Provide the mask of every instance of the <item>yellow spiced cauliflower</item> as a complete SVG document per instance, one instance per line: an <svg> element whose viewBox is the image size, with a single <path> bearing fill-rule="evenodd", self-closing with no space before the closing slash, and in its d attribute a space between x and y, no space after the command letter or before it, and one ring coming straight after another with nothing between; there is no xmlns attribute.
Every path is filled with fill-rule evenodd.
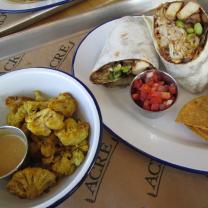
<svg viewBox="0 0 208 208"><path fill-rule="evenodd" d="M8 191L22 198L32 199L37 197L46 191L57 182L56 181L65 176L73 174L76 169L84 160L89 149L88 138L90 130L90 125L86 122L75 119L78 103L71 94L66 92L60 94L56 97L50 98L37 90L34 93L34 98L19 96L11 96L6 99L6 104L9 109L7 120L8 124L21 128L28 138L28 153L27 155L28 163L25 169L17 171L12 177L7 186Z"/></svg>
<svg viewBox="0 0 208 208"><path fill-rule="evenodd" d="M26 118L27 127L33 134L43 136L48 136L51 132L51 130L58 130L63 128L64 126L64 121L63 123L64 117L64 116L48 108L47 108L37 112L29 114Z"/></svg>
<svg viewBox="0 0 208 208"><path fill-rule="evenodd" d="M32 101L28 100L26 101L22 101L21 103L16 110L17 111L12 111L8 114L7 121L8 124L19 127L24 123L26 116L34 112L38 112L36 111L43 109L47 107L47 102L36 101Z"/></svg>
<svg viewBox="0 0 208 208"><path fill-rule="evenodd" d="M74 171L76 166L73 163L71 159L72 155L70 152L62 152L61 155L59 155L54 158L54 162L52 166L52 169L56 174L60 176L67 175L71 175Z"/></svg>
<svg viewBox="0 0 208 208"><path fill-rule="evenodd" d="M67 146L68 145L77 145L87 138L89 134L89 124L86 122L80 121L76 121L76 120L72 118L67 118L64 123L65 125L63 129L56 131L55 130L55 135L59 138L63 145Z"/></svg>
<svg viewBox="0 0 208 208"><path fill-rule="evenodd" d="M14 113L15 113L20 106L26 101L31 100L29 101L33 100L32 98L24 96L10 96L6 98L5 103L8 108Z"/></svg>
<svg viewBox="0 0 208 208"><path fill-rule="evenodd" d="M77 109L77 103L75 99L73 98L71 94L67 93L61 93L56 97L51 99L48 104L48 107L53 110L62 114L67 117L72 116L75 112Z"/></svg>
<svg viewBox="0 0 208 208"><path fill-rule="evenodd" d="M8 182L7 187L8 191L19 196L21 198L25 198L32 199L37 197L40 195L50 187L56 184L56 178L55 174L48 170L40 168L27 168L25 169L17 172L13 175L12 179Z"/></svg>

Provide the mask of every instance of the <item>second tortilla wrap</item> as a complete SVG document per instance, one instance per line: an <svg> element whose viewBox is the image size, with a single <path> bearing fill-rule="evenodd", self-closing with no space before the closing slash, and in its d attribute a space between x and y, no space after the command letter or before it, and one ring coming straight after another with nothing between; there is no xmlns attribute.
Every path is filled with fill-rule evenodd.
<svg viewBox="0 0 208 208"><path fill-rule="evenodd" d="M116 25L115 27L106 41L103 49L93 69L90 79L94 84L100 84L110 86L121 86L128 85L136 74L147 69L158 68L158 58L154 48L153 43L149 34L148 33L148 29L142 17L136 16L127 16L114 21L116 21Z"/></svg>
<svg viewBox="0 0 208 208"><path fill-rule="evenodd" d="M183 88L192 93L198 93L204 90L208 83L208 44L207 37L208 23L208 19L206 14L202 7L198 4L194 2L190 2L186 3L182 1L173 1L175 2L165 3L156 9L156 13L154 17L144 17L146 22L150 29L156 50L161 59L165 66L167 71L176 79ZM195 26L200 24L202 24L203 28L203 33L199 35L194 32Z"/></svg>

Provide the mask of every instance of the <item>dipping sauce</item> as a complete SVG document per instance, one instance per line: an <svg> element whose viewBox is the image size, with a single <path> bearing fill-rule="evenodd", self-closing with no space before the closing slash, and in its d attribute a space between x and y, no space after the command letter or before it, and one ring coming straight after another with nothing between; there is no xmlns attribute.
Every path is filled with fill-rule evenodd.
<svg viewBox="0 0 208 208"><path fill-rule="evenodd" d="M12 134L3 134L5 135L0 135L0 177L5 175L16 168L20 162L21 162L25 155L26 151L26 146L20 137L17 136Z"/></svg>

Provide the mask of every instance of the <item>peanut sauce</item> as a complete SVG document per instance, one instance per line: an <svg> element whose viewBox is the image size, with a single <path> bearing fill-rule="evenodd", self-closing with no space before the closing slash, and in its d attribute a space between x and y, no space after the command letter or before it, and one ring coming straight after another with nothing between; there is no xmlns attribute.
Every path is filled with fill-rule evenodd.
<svg viewBox="0 0 208 208"><path fill-rule="evenodd" d="M0 135L0 177L8 173L17 167L17 165L21 162L24 157L26 150L26 146L20 137L11 134L8 134L4 135Z"/></svg>

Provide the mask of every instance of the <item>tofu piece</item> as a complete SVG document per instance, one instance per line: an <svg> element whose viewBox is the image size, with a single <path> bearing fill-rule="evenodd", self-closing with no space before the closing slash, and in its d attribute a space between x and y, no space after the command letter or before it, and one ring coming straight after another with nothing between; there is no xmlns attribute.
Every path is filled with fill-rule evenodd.
<svg viewBox="0 0 208 208"><path fill-rule="evenodd" d="M168 19L173 20L175 19L177 14L182 7L183 6L183 2L173 2L172 4L171 2L166 11L165 17L166 16Z"/></svg>
<svg viewBox="0 0 208 208"><path fill-rule="evenodd" d="M142 61L137 61L135 65L135 66L132 67L132 72L135 76L136 75L141 72L145 70L149 67L150 67L150 64L148 62Z"/></svg>
<svg viewBox="0 0 208 208"><path fill-rule="evenodd" d="M179 19L184 20L191 16L193 14L198 12L200 8L200 5L194 2L189 2L178 12L177 17Z"/></svg>

